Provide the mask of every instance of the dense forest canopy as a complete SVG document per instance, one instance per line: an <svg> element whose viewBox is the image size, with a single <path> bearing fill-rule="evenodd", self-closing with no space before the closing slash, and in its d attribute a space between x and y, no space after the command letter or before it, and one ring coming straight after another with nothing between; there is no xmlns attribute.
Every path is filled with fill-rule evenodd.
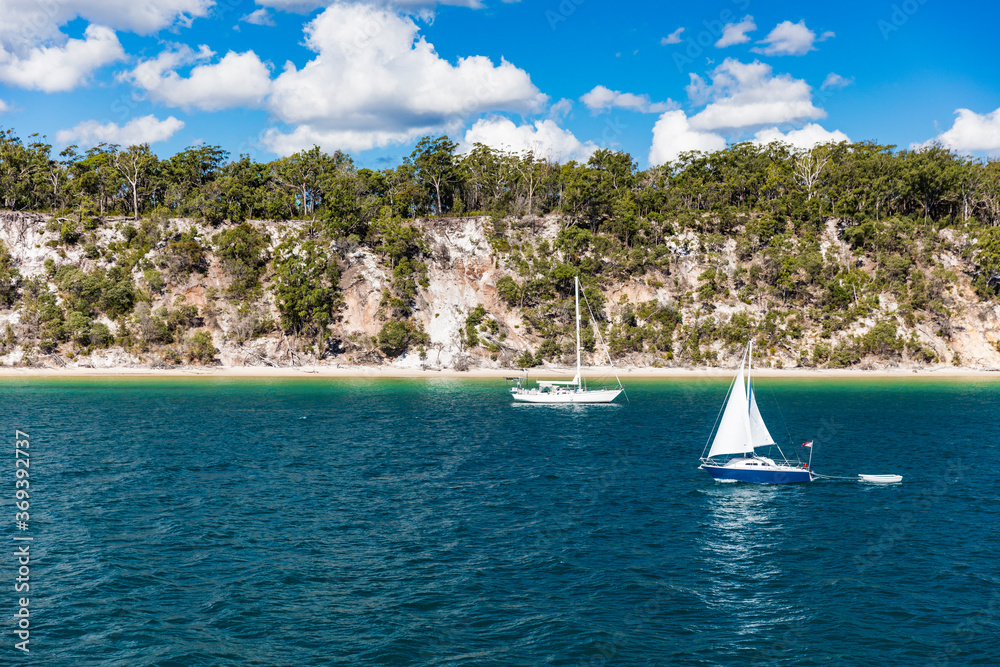
<svg viewBox="0 0 1000 667"><path fill-rule="evenodd" d="M311 149L262 164L211 145L194 146L162 160L147 145L67 147L57 155L41 136L22 139L11 130L0 132L0 207L13 211L45 212L58 247L84 246L86 256L108 264L89 273L54 262L45 281L20 279L9 249L0 247L0 299L7 308L21 305L27 327L20 337L47 351L74 340L80 348L167 344L214 318L213 309L180 304L154 312L149 306L167 282L206 272L210 253L230 279L223 295L236 314L235 339L241 342L272 331L311 341L318 353L346 343L329 339L342 301L339 282L347 251L361 246L382 258L392 279L379 304L385 326L369 345L389 358L430 341L412 314L418 289L426 287L429 251L416 218L482 216L492 249L512 271L495 284L502 301L519 311L541 345L516 359L521 366L559 358L565 348L565 306L574 275L582 278L588 298L600 309L606 305L600 287L608 281L657 280L670 275L678 254L698 253L705 266L695 292L679 293L674 304L621 304L617 321L608 322L613 354L651 353L702 361L712 340L734 345L752 331L773 348L788 346L812 326L826 339L879 310L879 294L892 295L907 326L928 320L945 336L949 330L946 290L958 278L938 261L943 229L954 228L973 241L960 250L969 262L969 279L981 298L995 297L1000 278L1000 163L966 158L936 144L908 151L870 142L827 144L800 151L783 144L740 143L713 153L688 152L675 161L640 171L629 154L601 148L585 162L554 163L530 152L513 153L476 144L463 154L449 137L425 137L399 166L378 171L356 167L349 154ZM880 322L866 335L814 347L811 362L850 365L866 354L934 356L911 338L905 342L891 321ZM466 323L462 344L501 355L505 335L496 319L476 308ZM728 301L771 305L765 318L737 313L726 319L682 316L684 304ZM557 213L562 223L555 242L533 238L520 221ZM216 230L208 236L192 230L166 235L154 220L191 218ZM135 219L120 229L123 238L100 249L96 235L110 215ZM854 257L836 257L820 249L830 220ZM273 239L249 220L297 221L296 233ZM203 338L188 345L190 358L211 358L211 344ZM272 322L257 305L267 293L278 314ZM728 243L741 264L733 271L721 257ZM120 323L113 332L100 318Z"/></svg>
<svg viewBox="0 0 1000 667"><path fill-rule="evenodd" d="M600 149L585 163L555 164L529 152L516 154L478 144L460 155L457 144L446 137L425 137L398 167L376 171L356 168L350 156L343 152L325 153L317 147L266 163L258 163L245 156L234 159L218 146L195 146L161 160L145 144L126 147L103 143L83 151L71 145L55 156L43 137L31 135L26 142L8 129L0 133L0 193L4 209L75 212L83 216L117 214L145 215L159 209L173 216L202 217L210 222L325 217L356 234L386 206L393 215L408 218L432 215L498 214L523 216L563 212L586 224L595 232L613 220L622 236L649 230L643 223L633 232L631 219L645 221L685 211L746 211L758 209L798 217L806 210L858 220L904 215L951 222L973 218L990 226L1000 221L1000 164L963 157L936 144L910 151L873 143L825 144L804 152L782 144L738 143L716 153L686 152L676 160L640 172L630 154Z"/></svg>

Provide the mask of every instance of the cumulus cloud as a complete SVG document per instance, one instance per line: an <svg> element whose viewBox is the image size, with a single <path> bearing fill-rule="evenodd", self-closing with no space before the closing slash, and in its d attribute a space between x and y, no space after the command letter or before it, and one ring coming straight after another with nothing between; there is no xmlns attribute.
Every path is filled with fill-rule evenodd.
<svg viewBox="0 0 1000 667"><path fill-rule="evenodd" d="M661 45L665 45L678 44L682 42L681 35L686 28L683 27L678 28L667 36L661 39Z"/></svg>
<svg viewBox="0 0 1000 667"><path fill-rule="evenodd" d="M94 70L125 57L115 31L123 30L140 34L149 34L174 25L189 25L194 18L206 15L215 0L145 0L139 3L132 0L59 0L48 2L33 0L0 0L0 81L13 85L50 92L71 90L84 83ZM81 19L88 24L83 39L71 39L60 29L75 19Z"/></svg>
<svg viewBox="0 0 1000 667"><path fill-rule="evenodd" d="M765 55L803 55L814 49L814 42L831 38L835 36L833 32L826 32L817 40L816 33L806 27L804 20L794 23L786 20L778 24L764 39L759 41L764 46L756 47L750 50Z"/></svg>
<svg viewBox="0 0 1000 667"><path fill-rule="evenodd" d="M757 28L752 16L747 15L738 23L729 23L724 26L721 38L715 43L715 47L720 48L724 48L733 45L741 44L750 41L749 37L746 33L756 30Z"/></svg>
<svg viewBox="0 0 1000 667"><path fill-rule="evenodd" d="M723 149L727 145L724 137L716 133L700 131L693 128L685 113L681 110L673 110L666 112L660 116L653 129L653 138L649 156L649 164L658 165L668 161L675 160L682 152L691 151L703 151L710 152Z"/></svg>
<svg viewBox="0 0 1000 667"><path fill-rule="evenodd" d="M848 136L839 130L829 131L815 123L810 123L799 129L783 133L776 127L759 130L754 136L753 143L764 144L775 142L782 142L799 149L809 149L817 145L832 142L850 142Z"/></svg>
<svg viewBox="0 0 1000 667"><path fill-rule="evenodd" d="M845 87L853 83L854 81L853 77L849 79L835 73L831 72L827 76L821 85L821 90L828 90L833 89L833 90Z"/></svg>
<svg viewBox="0 0 1000 667"><path fill-rule="evenodd" d="M756 61L748 64L732 59L727 59L711 72L711 85L695 73L691 75L691 83L686 89L694 104L708 104L705 108L690 119L690 127L699 130L736 129L765 125L772 125L825 117L825 112L812 104L810 87L804 80L796 79L787 74L773 75L771 66Z"/></svg>
<svg viewBox="0 0 1000 667"><path fill-rule="evenodd" d="M116 35L111 29L101 26L89 25L85 31L83 39L68 39L62 46L37 46L20 55L7 51L0 46L0 81L15 86L47 92L70 91L83 83L95 69L125 58L124 51Z"/></svg>
<svg viewBox="0 0 1000 667"><path fill-rule="evenodd" d="M937 141L947 148L963 153L984 152L992 154L1000 153L1000 107L989 114L978 114L968 109L960 108L955 111L957 117L952 127L925 144L925 146Z"/></svg>
<svg viewBox="0 0 1000 667"><path fill-rule="evenodd" d="M287 134L272 130L265 137L265 143L276 152L284 153L289 145L304 137L323 138L327 141L345 141L339 146L322 142L323 147L361 150L409 140L433 130L461 125L466 119L486 112L507 111L527 114L544 110L548 98L533 85L528 74L505 60L496 65L486 56L460 57L454 65L440 57L422 36L412 19L381 8L356 4L335 4L321 13L306 26L306 45L318 55L300 69L290 62L272 84L268 107L279 120L297 127Z"/></svg>
<svg viewBox="0 0 1000 667"><path fill-rule="evenodd" d="M613 108L619 108L646 113L660 113L677 107L673 102L661 103L653 103L645 93L640 95L611 90L603 85L599 85L581 97L581 101L594 113L606 112Z"/></svg>
<svg viewBox="0 0 1000 667"><path fill-rule="evenodd" d="M0 44L21 56L24 52L42 44L61 43L66 37L58 28L79 17L90 23L140 34L150 34L177 24L189 25L194 18L206 16L215 0L144 0L140 3L133 0L63 0L41 3L36 0L0 0L0 14L4 15L0 27Z"/></svg>
<svg viewBox="0 0 1000 667"><path fill-rule="evenodd" d="M123 126L113 123L102 124L94 120L85 121L72 128L58 131L55 139L62 144L75 143L86 148L104 142L126 146L145 143L154 143L167 140L184 127L184 123L172 116L162 121L151 115L148 115L131 120Z"/></svg>
<svg viewBox="0 0 1000 667"><path fill-rule="evenodd" d="M9 106L4 100L0 99L0 113L3 113L7 112L10 108Z"/></svg>
<svg viewBox="0 0 1000 667"><path fill-rule="evenodd" d="M537 156L560 162L573 159L582 161L588 159L598 148L592 141L581 142L571 132L560 127L552 120L536 121L532 124L518 126L509 119L500 116L478 120L464 135L463 150L467 150L477 143L481 143L497 149L518 153L530 150Z"/></svg>
<svg viewBox="0 0 1000 667"><path fill-rule="evenodd" d="M185 45L174 50L163 52L154 59L142 61L130 72L122 77L148 93L150 99L175 107L187 109L195 108L210 111L241 106L260 106L271 87L270 70L253 52L237 53L230 51L218 63L207 63L215 54L203 45L197 53ZM176 68L194 64L187 77L179 76Z"/></svg>

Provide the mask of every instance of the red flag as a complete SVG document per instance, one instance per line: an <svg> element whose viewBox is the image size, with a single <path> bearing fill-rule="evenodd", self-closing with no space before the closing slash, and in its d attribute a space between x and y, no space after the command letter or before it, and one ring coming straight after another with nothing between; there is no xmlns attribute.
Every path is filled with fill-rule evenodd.
<svg viewBox="0 0 1000 667"><path fill-rule="evenodd" d="M807 447L812 447L813 443L813 441L809 441L809 442L802 443L802 446Z"/></svg>

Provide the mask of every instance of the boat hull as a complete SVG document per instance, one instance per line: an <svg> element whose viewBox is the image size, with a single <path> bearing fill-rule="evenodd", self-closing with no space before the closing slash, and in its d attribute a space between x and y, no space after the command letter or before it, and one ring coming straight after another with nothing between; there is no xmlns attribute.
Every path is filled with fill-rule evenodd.
<svg viewBox="0 0 1000 667"><path fill-rule="evenodd" d="M544 392L531 391L513 392L512 396L515 402L539 404L582 404L609 403L615 400L621 392L621 389L612 389L610 390L591 390Z"/></svg>
<svg viewBox="0 0 1000 667"><path fill-rule="evenodd" d="M902 476L894 474L859 474L860 481L875 483L897 483L902 481Z"/></svg>
<svg viewBox="0 0 1000 667"><path fill-rule="evenodd" d="M812 475L807 469L782 466L772 468L750 469L739 467L704 465L702 467L717 480L727 480L767 484L799 483L812 481Z"/></svg>

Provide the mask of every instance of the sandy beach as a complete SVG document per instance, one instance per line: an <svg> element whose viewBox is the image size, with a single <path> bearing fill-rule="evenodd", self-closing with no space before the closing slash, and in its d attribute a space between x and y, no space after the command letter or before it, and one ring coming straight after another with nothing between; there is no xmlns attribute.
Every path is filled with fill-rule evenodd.
<svg viewBox="0 0 1000 667"><path fill-rule="evenodd" d="M337 378L440 378L501 379L519 374L515 369L473 369L466 371L407 368L387 366L317 366L284 367L246 366L233 367L211 366L191 366L164 368L132 367L0 367L0 378L15 378L156 377L259 378L297 378L314 377ZM963 378L1000 379L1000 369L979 369L949 366L930 367L897 367L877 369L754 368L756 377L817 379L830 378ZM732 377L734 368L682 367L661 368L638 368L615 369L623 382L633 379L668 379ZM528 379L565 379L572 376L575 369L554 367L529 370ZM583 377L594 381L611 377L609 368L584 368Z"/></svg>

